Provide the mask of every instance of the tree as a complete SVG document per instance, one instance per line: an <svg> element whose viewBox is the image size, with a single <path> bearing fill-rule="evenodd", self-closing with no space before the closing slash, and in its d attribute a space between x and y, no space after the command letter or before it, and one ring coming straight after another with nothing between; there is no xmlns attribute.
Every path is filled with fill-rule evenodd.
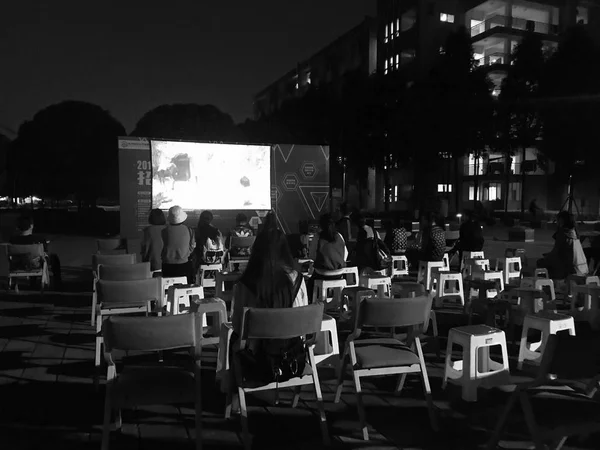
<svg viewBox="0 0 600 450"><path fill-rule="evenodd" d="M105 110L96 105L78 101L66 101L48 107L37 113L31 121L24 122L19 128L18 135L11 148L7 163L14 196L36 195L42 197L63 198L74 194L80 200L92 203L99 197L118 198L118 156L117 137L125 134L125 128Z"/></svg>
<svg viewBox="0 0 600 450"><path fill-rule="evenodd" d="M531 29L524 37L513 53L512 62L507 75L502 84L500 99L499 117L501 141L505 149L506 158L508 163L515 149L520 149L522 153L521 176L521 215L525 215L526 152L527 148L538 146L538 140L541 134L542 122L539 112L539 108L534 101L539 96L540 82L543 75L545 63L542 39ZM508 184L504 192L508 193ZM507 164L507 171L511 166Z"/></svg>
<svg viewBox="0 0 600 450"><path fill-rule="evenodd" d="M132 132L132 136L187 140L208 141L237 142L245 141L245 137L242 131L235 124L231 116L222 112L216 107L212 105L182 104L174 104L172 105L161 105L145 113Z"/></svg>
<svg viewBox="0 0 600 450"><path fill-rule="evenodd" d="M600 92L600 51L583 26L579 25L569 29L559 44L558 50L548 60L546 73L540 84L540 92L544 102L540 111L544 120L542 151L547 157L555 162L557 175L563 181L570 180L571 190L574 182L572 176L580 180L590 176L596 176L596 170L600 161L600 131L597 124L597 119L600 115L600 103L597 99ZM569 211L572 205L569 201Z"/></svg>

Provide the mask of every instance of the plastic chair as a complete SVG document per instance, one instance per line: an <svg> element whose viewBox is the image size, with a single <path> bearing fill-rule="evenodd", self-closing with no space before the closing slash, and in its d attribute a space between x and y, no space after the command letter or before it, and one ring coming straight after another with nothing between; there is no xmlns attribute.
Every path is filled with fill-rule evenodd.
<svg viewBox="0 0 600 450"><path fill-rule="evenodd" d="M319 340L322 337L327 340L324 347L329 350L322 353L315 353L315 364L320 365L325 361L334 356L338 355L337 359L339 362L339 345L337 327L335 319L327 315L324 315L319 336Z"/></svg>
<svg viewBox="0 0 600 450"><path fill-rule="evenodd" d="M0 244L0 277L8 279L8 288L11 289L13 279L29 278L40 278L40 291L43 295L45 287L50 284L50 275L48 266L45 257L45 253L43 244L22 245ZM30 261L39 258L40 268L24 269L19 268L10 263L18 256ZM15 290L18 294L18 284L15 282Z"/></svg>
<svg viewBox="0 0 600 450"><path fill-rule="evenodd" d="M354 331L347 339L342 362L335 399L335 403L339 402L343 388L343 382L347 360L350 359L350 366L355 386L360 426L364 440L369 440L366 418L362 398L361 378L386 375L400 375L396 391L401 393L407 373L420 373L427 402L432 429L438 430L431 397L431 391L419 335L429 318L432 302L430 295L411 298L399 299L366 299L361 302ZM401 327L410 329L407 343L393 338L375 339L360 339L363 327L393 328Z"/></svg>
<svg viewBox="0 0 600 450"><path fill-rule="evenodd" d="M103 339L101 331L103 322L108 316L130 314L138 314L143 313L147 315L152 311L152 301L156 302L160 304L162 296L161 289L161 280L158 278L149 278L151 279L128 281L112 281L98 280L96 285L97 291L97 309L96 332L95 359L95 364L97 368L101 365L101 350Z"/></svg>
<svg viewBox="0 0 600 450"><path fill-rule="evenodd" d="M97 299L96 288L96 284L98 280L98 268L100 265L109 266L120 266L136 264L136 254L114 255L102 255L94 254L92 257L92 263L93 283L92 296L91 325L94 326L95 322Z"/></svg>
<svg viewBox="0 0 600 450"><path fill-rule="evenodd" d="M233 290L235 285L239 280L243 274L240 272L218 272L215 279L216 285L216 297L222 299L226 304L230 306L229 309L232 310L231 305L233 297Z"/></svg>
<svg viewBox="0 0 600 450"><path fill-rule="evenodd" d="M274 382L264 385L244 379L243 369L237 357L238 350L247 348L248 342L255 339L265 339L276 340L297 338L315 334L322 329L323 305L319 304L313 304L305 307L275 309L257 308L245 308L239 340L234 351L234 368L240 403L243 441L246 449L250 450L251 446L248 424L248 416L245 393L276 389L295 388L293 407L297 405L300 387L304 385L314 385L320 417L320 421L324 444L329 445L329 436L321 390L314 353L314 338L305 340L309 361L302 376L280 383Z"/></svg>
<svg viewBox="0 0 600 450"><path fill-rule="evenodd" d="M105 342L105 360L108 366L102 437L102 450L109 450L111 413L116 412L116 428L121 429L121 409L158 404L182 404L195 403L196 450L202 449L202 421L200 360L202 347L202 328L198 315L190 314L167 317L110 317L103 323L102 332ZM152 367L126 367L118 375L113 354L113 350L154 352L188 347L193 358L192 372L185 368L160 366Z"/></svg>
<svg viewBox="0 0 600 450"><path fill-rule="evenodd" d="M97 242L97 252L105 252L125 250L125 244L124 239L118 238L109 238L107 239L99 239L95 242Z"/></svg>

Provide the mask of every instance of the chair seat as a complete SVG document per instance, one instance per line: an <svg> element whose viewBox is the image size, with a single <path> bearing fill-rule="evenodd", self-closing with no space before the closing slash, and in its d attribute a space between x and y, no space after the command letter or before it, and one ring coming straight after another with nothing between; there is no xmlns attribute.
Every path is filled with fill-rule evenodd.
<svg viewBox="0 0 600 450"><path fill-rule="evenodd" d="M265 387L271 384L273 384L273 388L275 388L275 383L271 383L266 384L262 381L249 380L245 379L241 384L241 387L245 389L255 389L261 387ZM308 376L312 376L313 372L311 367L307 360L304 370L301 377L295 377L289 380L290 381L296 380L303 377ZM310 382L312 384L312 377Z"/></svg>
<svg viewBox="0 0 600 450"><path fill-rule="evenodd" d="M414 365L420 363L418 356L408 347L398 341L383 345L377 345L369 344L361 346L359 340L355 344L355 348L357 360L357 368L362 369L367 369L393 367ZM368 341L380 341L376 339Z"/></svg>
<svg viewBox="0 0 600 450"><path fill-rule="evenodd" d="M193 373L178 367L135 367L125 369L118 377L112 387L111 392L112 401L115 408L139 405L174 404L193 402L195 397L195 379Z"/></svg>

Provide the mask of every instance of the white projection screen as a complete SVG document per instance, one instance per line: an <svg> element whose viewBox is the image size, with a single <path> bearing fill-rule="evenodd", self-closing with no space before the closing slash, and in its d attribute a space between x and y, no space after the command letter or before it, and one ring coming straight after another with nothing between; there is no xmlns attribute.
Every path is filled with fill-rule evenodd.
<svg viewBox="0 0 600 450"><path fill-rule="evenodd" d="M222 144L166 141L153 141L151 145L153 176L152 184L153 208L167 209L176 204L187 210L203 210L207 209L222 210L271 210L271 189L270 146L257 145Z"/></svg>

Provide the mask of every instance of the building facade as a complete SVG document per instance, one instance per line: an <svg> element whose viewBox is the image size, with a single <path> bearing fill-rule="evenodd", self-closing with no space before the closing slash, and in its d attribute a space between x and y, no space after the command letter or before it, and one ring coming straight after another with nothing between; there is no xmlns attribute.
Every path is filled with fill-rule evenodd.
<svg viewBox="0 0 600 450"><path fill-rule="evenodd" d="M285 101L304 95L311 86L334 85L343 78L346 73L359 71L367 77L376 72L377 66L377 22L375 18L366 17L364 21L298 65L254 96L254 113L255 119L268 116L279 110Z"/></svg>

